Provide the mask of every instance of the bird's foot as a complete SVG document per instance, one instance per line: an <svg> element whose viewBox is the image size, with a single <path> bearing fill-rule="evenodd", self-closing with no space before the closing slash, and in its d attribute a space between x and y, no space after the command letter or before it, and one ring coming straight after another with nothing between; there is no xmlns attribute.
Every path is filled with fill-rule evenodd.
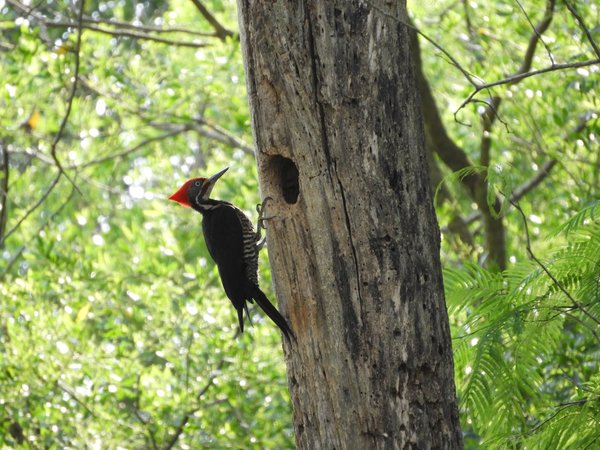
<svg viewBox="0 0 600 450"><path fill-rule="evenodd" d="M265 229L264 221L274 218L275 216L264 217L264 211L266 206L268 202L273 200L270 196L264 198L262 203L257 204L256 208L258 215L257 225L256 240L258 250L262 249L266 242L266 235L263 239L262 234L262 230Z"/></svg>

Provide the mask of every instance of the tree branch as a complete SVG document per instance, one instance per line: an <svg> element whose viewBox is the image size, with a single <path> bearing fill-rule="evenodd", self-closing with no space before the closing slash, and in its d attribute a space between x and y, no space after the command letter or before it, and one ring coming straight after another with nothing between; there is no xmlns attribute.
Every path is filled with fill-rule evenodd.
<svg viewBox="0 0 600 450"><path fill-rule="evenodd" d="M417 84L420 94L425 127L426 141L429 148L436 152L441 159L453 172L457 172L465 168L474 166L463 149L457 146L448 135L427 80L423 72L418 39L415 33L411 33L411 49L416 68ZM505 247L505 238L502 220L493 216L489 209L487 201L487 181L485 176L472 172L460 178L460 182L466 189L470 197L477 203L480 215L486 215L486 240L491 259L502 270L505 266L505 252L501 248ZM459 231L459 235L465 243L472 244L473 240L463 219L456 215L447 229ZM489 148L491 141L484 137L482 143L482 161L489 163ZM500 203L499 198L494 207L496 213L500 211ZM488 125L488 131L497 114L490 117ZM485 145L489 146L487 152L483 149Z"/></svg>
<svg viewBox="0 0 600 450"><path fill-rule="evenodd" d="M580 406L590 401L600 401L600 396L595 398L589 398L568 402L560 403L557 408L557 409L551 416L539 423L529 431L529 434L533 434L535 433L544 426L551 421L556 417L563 411L568 408L575 406Z"/></svg>
<svg viewBox="0 0 600 450"><path fill-rule="evenodd" d="M219 126L207 122L201 118L196 118L194 121L185 123L187 127L192 130L205 137L216 141L231 147L239 149L248 154L255 156L255 151L253 147L227 130ZM156 128L164 130L173 129L173 124L150 121L147 123Z"/></svg>
<svg viewBox="0 0 600 450"><path fill-rule="evenodd" d="M9 236L13 234L28 217L45 201L52 191L57 185L62 175L66 176L77 191L80 191L74 182L65 172L56 154L57 145L61 138L70 114L77 85L77 81L79 72L79 54L81 39L82 28L79 26L78 31L76 50L75 70L73 84L67 103L67 109L61 123L58 131L53 140L51 147L51 154L58 169L58 173L47 189L33 206L29 208L26 212L6 234L0 236L0 247L2 247ZM84 0L80 0L81 2L79 12L79 23L81 26L81 19L83 14ZM12 4L14 0L9 0Z"/></svg>
<svg viewBox="0 0 600 450"><path fill-rule="evenodd" d="M42 224L33 235L36 236L40 234L62 211L66 206L72 199L75 192L75 188L72 188L70 194L65 200ZM0 274L0 281L5 278L7 274L26 249L26 245L23 245L12 257L8 264Z"/></svg>
<svg viewBox="0 0 600 450"><path fill-rule="evenodd" d="M411 33L411 52L416 70L417 84L420 94L426 134L431 143L432 147L441 159L452 171L456 172L466 167L474 166L464 150L455 144L448 134L436 104L428 81L423 72L419 41L416 33ZM461 178L461 182L467 190L472 199L475 197L476 187L479 181L477 174L469 174Z"/></svg>
<svg viewBox="0 0 600 450"><path fill-rule="evenodd" d="M454 114L456 116L458 112L464 108L465 106L473 101L473 97L481 91L497 86L508 84L514 84L524 79L535 76L551 72L571 69L575 69L600 64L600 58L596 59L562 64L554 64L545 68L524 73L520 73L492 82L478 85L473 92L469 95L465 101L463 101Z"/></svg>
<svg viewBox="0 0 600 450"><path fill-rule="evenodd" d="M600 59L600 49L596 43L589 29L585 24L583 18L579 14L576 9L576 7L572 5L568 0L563 0L566 6L580 26L584 32L598 59Z"/></svg>
<svg viewBox="0 0 600 450"><path fill-rule="evenodd" d="M92 25L88 25L84 24L82 28L93 31L113 36L144 40L155 42L172 46L194 48L202 48L207 46L208 44L199 42L183 41L179 41L160 37L137 31L121 30L112 30ZM70 22L52 21L44 21L45 25L50 28L70 28L76 25Z"/></svg>
<svg viewBox="0 0 600 450"><path fill-rule="evenodd" d="M126 27L131 29L109 29L90 24L82 19L81 27L76 23L66 20L52 20L40 13L34 12L16 0L7 0L8 3L20 10L26 15L31 17L36 21L48 28L58 28L62 29L69 28L81 28L100 33L118 37L125 37L135 39L146 40L169 45L183 47L200 48L208 46L204 43L185 41L178 41L151 35L143 31L137 31L143 28L132 26Z"/></svg>
<svg viewBox="0 0 600 450"><path fill-rule="evenodd" d="M76 395L74 391L65 385L57 378L55 384L61 391L65 393L77 403L82 406L85 411L93 417L97 418L96 413L92 410L90 406L89 406ZM42 382L46 382L42 376L38 374Z"/></svg>
<svg viewBox="0 0 600 450"><path fill-rule="evenodd" d="M171 437L165 444L162 448L164 450L171 450L175 445L183 432L183 430L189 421L190 417L198 411L201 407L200 404L195 407L187 411L182 418L174 433ZM196 396L196 401L199 401L208 391L214 384L214 381L217 375L213 372L206 384L203 388L199 390ZM223 358L219 363L217 370L218 371L221 369L225 362Z"/></svg>
<svg viewBox="0 0 600 450"><path fill-rule="evenodd" d="M386 11L369 0L365 2L370 5L374 10L387 17L403 25L417 34L421 36L446 56L452 65L458 69L469 83L475 87L479 84L475 79L477 77L469 73L449 52L427 35L412 24L413 23L406 22L397 16Z"/></svg>
<svg viewBox="0 0 600 450"><path fill-rule="evenodd" d="M80 0L80 5L78 13L77 33L77 37L75 49L75 63L73 79L71 90L68 97L66 105L66 110L58 130L54 138L50 149L51 155L55 163L59 170L59 173L63 173L77 191L81 194L81 192L70 177L65 171L57 155L57 146L62 137L72 109L72 105L75 95L78 83L80 68L80 56L82 29L82 22L83 12L85 4L85 0Z"/></svg>
<svg viewBox="0 0 600 450"><path fill-rule="evenodd" d="M0 188L0 248L2 248L4 242L3 237L7 226L8 214L7 207L8 207L9 173L10 169L9 164L9 153L5 143L0 142L0 146L2 150L3 158L2 168L3 172L2 186Z"/></svg>
<svg viewBox="0 0 600 450"><path fill-rule="evenodd" d="M528 254L553 282L565 295L569 299L573 305L594 322L600 326L600 319L597 318L592 314L578 301L577 301L563 285L535 255L532 250L531 246L530 237L526 215L525 214L517 202L510 202L521 215L525 230L526 244L526 249Z"/></svg>
<svg viewBox="0 0 600 450"><path fill-rule="evenodd" d="M564 315L571 318L573 320L578 323L583 327L588 329L599 344L600 344L600 335L596 331L596 326L591 325L575 315L568 311L563 308L555 308L560 315Z"/></svg>
<svg viewBox="0 0 600 450"><path fill-rule="evenodd" d="M44 202L58 183L63 173L59 171L55 178L52 181L47 189L33 206L29 208L26 212L8 232L4 235L0 241L0 248L9 236L13 234L28 217Z"/></svg>
<svg viewBox="0 0 600 450"><path fill-rule="evenodd" d="M553 167L557 164L557 160L553 159L546 161L532 177L513 190L510 197L511 201L517 202L528 193L539 185L544 180L548 177Z"/></svg>
<svg viewBox="0 0 600 450"><path fill-rule="evenodd" d="M544 16L540 22L535 26L532 25L530 19L519 2L518 3L528 21L532 26L533 32L529 40L528 46L523 58L521 66L514 75L527 73L530 69L538 42L542 41L542 34L547 30L551 23L554 14L555 0L548 0ZM492 101L488 106L482 115L484 122L484 131L485 129L486 120L489 121L489 129L497 116L497 110L500 104L500 97L493 97ZM552 63L554 63L550 50L546 47Z"/></svg>
<svg viewBox="0 0 600 450"><path fill-rule="evenodd" d="M132 147L117 153L93 159L84 163L71 165L67 168L82 169L106 162L110 160L124 157L136 152L151 143L163 140L179 134L190 130L191 128L187 126L182 126L184 127L177 128L160 135L147 138Z"/></svg>
<svg viewBox="0 0 600 450"><path fill-rule="evenodd" d="M223 27L220 23L210 12L202 3L200 0L192 0L192 1L201 14L210 24L215 30L215 34L220 40L225 41L229 37L233 36L235 34L233 32Z"/></svg>
<svg viewBox="0 0 600 450"><path fill-rule="evenodd" d="M140 413L141 412L140 405L141 390L139 389L140 379L140 374L138 374L136 381L136 389L135 387L136 396L134 400L133 411L136 418L145 428L151 443L154 450L158 450L158 446L155 435L155 432L149 427L148 422Z"/></svg>
<svg viewBox="0 0 600 450"><path fill-rule="evenodd" d="M523 7L520 1L516 1L523 14L533 30L533 33L530 38L528 47L526 51L524 59L520 69L519 69L518 73L524 73L530 70L533 59L538 42L541 42L545 49L552 64L555 63L551 50L543 40L542 35L547 29L552 21L555 4L555 0L548 1L544 16L537 26L534 26L529 17L526 11Z"/></svg>
<svg viewBox="0 0 600 450"><path fill-rule="evenodd" d="M163 34L164 33L177 33L188 34L193 36L208 37L217 37L216 33L191 30L186 28L176 27L163 28L149 25L135 25L129 22L121 21L112 18L107 20L105 19L98 19L84 15L83 19L83 23L88 24L100 24L134 30L138 32Z"/></svg>
<svg viewBox="0 0 600 450"><path fill-rule="evenodd" d="M229 146L240 149L245 153L255 156L255 149L244 141L221 127L207 123L204 127L194 129L203 136L217 141Z"/></svg>
<svg viewBox="0 0 600 450"><path fill-rule="evenodd" d="M502 208L502 203L499 197L495 197L492 205L488 205L489 189L487 180L479 174L479 182L475 201L482 216L485 233L486 245L491 263L501 270L506 269L506 235L503 220L499 215ZM481 116L482 126L482 136L480 146L480 164L488 168L491 163L491 155L492 141L491 134L495 121L499 118L498 112L502 99L498 96L492 96ZM542 35L548 28L552 20L555 6L555 0L548 0L544 16L538 24L534 26L519 2L519 5L528 22L532 25L533 31L520 68L517 74L526 72L530 70L537 45L542 39ZM551 51L546 47L552 61Z"/></svg>

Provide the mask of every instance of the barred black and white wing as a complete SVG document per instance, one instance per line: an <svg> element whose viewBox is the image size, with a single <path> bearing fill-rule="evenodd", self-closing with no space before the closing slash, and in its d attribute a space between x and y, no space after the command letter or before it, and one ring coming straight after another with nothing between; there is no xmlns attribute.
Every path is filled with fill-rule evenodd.
<svg viewBox="0 0 600 450"><path fill-rule="evenodd" d="M258 253L255 230L252 224L242 211L229 203L211 200L210 205L203 209L203 230L206 243L210 254L217 265L225 292L237 311L240 328L243 332L243 313L247 301L255 300L261 308L279 327L288 338L294 335L286 321L258 287Z"/></svg>
<svg viewBox="0 0 600 450"><path fill-rule="evenodd" d="M246 264L246 274L249 280L257 286L259 285L258 280L258 254L256 234L252 223L242 210L232 205L237 215L241 225L243 246L243 257Z"/></svg>

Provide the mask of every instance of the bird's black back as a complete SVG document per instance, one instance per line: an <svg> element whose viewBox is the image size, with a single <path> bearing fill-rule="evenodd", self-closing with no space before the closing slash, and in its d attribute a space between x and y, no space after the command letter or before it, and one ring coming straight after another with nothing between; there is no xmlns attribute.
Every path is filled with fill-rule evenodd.
<svg viewBox="0 0 600 450"><path fill-rule="evenodd" d="M203 212L203 233L209 253L217 265L224 289L236 309L242 309L245 301L245 286L248 281L247 270L247 264L244 257L244 247L242 226L235 207L225 202L218 202L214 208Z"/></svg>
<svg viewBox="0 0 600 450"><path fill-rule="evenodd" d="M243 332L243 312L247 302L255 301L283 332L288 339L294 335L286 321L259 288L257 275L258 255L254 231L250 222L243 212L230 203L209 199L199 210L203 216L203 233L209 253L217 265L223 286L226 293L237 311L240 329Z"/></svg>

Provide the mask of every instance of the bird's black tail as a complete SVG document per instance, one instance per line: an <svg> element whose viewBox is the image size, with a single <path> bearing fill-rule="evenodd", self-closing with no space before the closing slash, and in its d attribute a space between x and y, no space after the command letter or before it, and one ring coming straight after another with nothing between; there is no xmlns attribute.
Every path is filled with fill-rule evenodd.
<svg viewBox="0 0 600 450"><path fill-rule="evenodd" d="M244 331L244 323L243 312L244 312L242 308L238 308L237 311L239 326L240 332L243 333ZM247 309L245 302L244 301L244 306Z"/></svg>
<svg viewBox="0 0 600 450"><path fill-rule="evenodd" d="M295 339L295 335L294 334L284 317L283 317L258 286L252 285L251 296L272 321L279 327L288 340Z"/></svg>

